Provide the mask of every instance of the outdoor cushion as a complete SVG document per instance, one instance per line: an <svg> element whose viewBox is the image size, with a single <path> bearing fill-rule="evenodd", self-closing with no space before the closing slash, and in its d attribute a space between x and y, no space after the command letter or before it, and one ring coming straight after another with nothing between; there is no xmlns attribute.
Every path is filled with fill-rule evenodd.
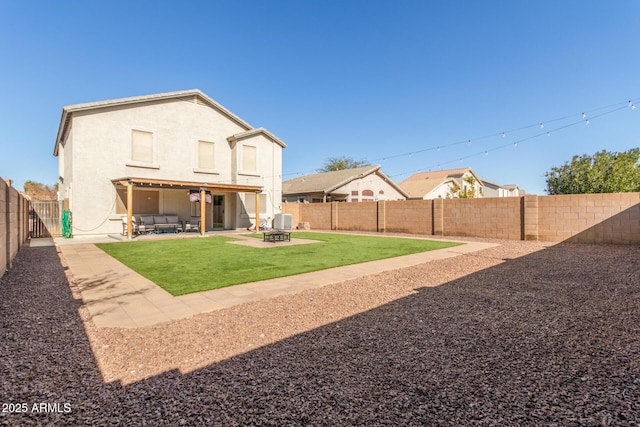
<svg viewBox="0 0 640 427"><path fill-rule="evenodd" d="M167 223L170 224L178 224L180 223L178 215L167 215L166 218Z"/></svg>
<svg viewBox="0 0 640 427"><path fill-rule="evenodd" d="M154 223L157 224L167 224L167 217L164 215L155 215L153 216L154 220Z"/></svg>
<svg viewBox="0 0 640 427"><path fill-rule="evenodd" d="M141 222L147 226L153 226L154 224L154 216L150 215L141 215L140 218Z"/></svg>

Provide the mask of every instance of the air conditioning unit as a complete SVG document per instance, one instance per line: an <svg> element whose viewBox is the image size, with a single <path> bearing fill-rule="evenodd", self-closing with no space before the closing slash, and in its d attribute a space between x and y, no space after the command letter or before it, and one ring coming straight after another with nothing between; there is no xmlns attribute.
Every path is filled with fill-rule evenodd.
<svg viewBox="0 0 640 427"><path fill-rule="evenodd" d="M288 230L292 228L292 214L287 214L279 213L274 215L273 228L279 230Z"/></svg>

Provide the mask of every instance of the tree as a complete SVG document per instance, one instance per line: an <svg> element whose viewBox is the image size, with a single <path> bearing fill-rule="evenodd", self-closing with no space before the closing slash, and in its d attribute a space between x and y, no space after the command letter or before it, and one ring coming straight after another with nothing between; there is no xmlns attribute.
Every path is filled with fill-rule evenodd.
<svg viewBox="0 0 640 427"><path fill-rule="evenodd" d="M27 195L33 200L57 200L57 193L58 185L57 183L52 186L45 185L41 183L28 180L24 184L23 188L26 195Z"/></svg>
<svg viewBox="0 0 640 427"><path fill-rule="evenodd" d="M462 180L469 184L469 186L465 186L462 188L458 183L454 181L448 194L447 193L447 198L475 198L477 197L475 185L476 181L472 175L467 177Z"/></svg>
<svg viewBox="0 0 640 427"><path fill-rule="evenodd" d="M322 168L318 169L317 168L317 172L326 172L357 168L370 164L365 160L357 161L349 157L345 156L340 157L330 157L326 159L324 164Z"/></svg>
<svg viewBox="0 0 640 427"><path fill-rule="evenodd" d="M638 162L640 157L640 148L634 148L624 152L608 152L604 150L596 153L592 156L585 154L581 156L573 156L571 162L566 162L562 167L554 167L545 174L547 186L546 192L551 195L562 194L604 193L623 192L640 192L640 166Z"/></svg>

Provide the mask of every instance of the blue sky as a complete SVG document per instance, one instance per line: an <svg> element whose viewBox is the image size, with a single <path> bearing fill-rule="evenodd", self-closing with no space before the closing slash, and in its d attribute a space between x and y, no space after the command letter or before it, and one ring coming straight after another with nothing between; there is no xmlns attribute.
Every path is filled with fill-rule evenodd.
<svg viewBox="0 0 640 427"><path fill-rule="evenodd" d="M254 126L263 126L285 141L283 173L286 179L316 170L331 156L346 156L383 165L382 170L399 182L418 171L470 167L482 178L503 184L516 183L530 193L544 194L544 172L578 154L592 154L599 150L624 151L640 145L640 110L626 107L628 99L640 106L640 1L635 0L605 1L584 0L404 1L176 1L41 2L0 0L0 146L0 177L13 179L20 189L26 179L52 184L58 180L57 159L51 155L63 105L198 88ZM588 126L580 113L587 112Z"/></svg>

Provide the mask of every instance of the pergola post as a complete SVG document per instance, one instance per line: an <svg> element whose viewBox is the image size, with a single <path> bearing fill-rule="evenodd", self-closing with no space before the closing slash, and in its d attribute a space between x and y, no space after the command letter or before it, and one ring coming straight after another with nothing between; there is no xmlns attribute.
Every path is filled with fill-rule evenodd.
<svg viewBox="0 0 640 427"><path fill-rule="evenodd" d="M204 237L206 228L206 193L205 188L201 188L200 191L200 235Z"/></svg>
<svg viewBox="0 0 640 427"><path fill-rule="evenodd" d="M130 182L127 185L127 238L130 239L132 238L133 230L133 223L132 219L133 215L133 186Z"/></svg>
<svg viewBox="0 0 640 427"><path fill-rule="evenodd" d="M259 192L255 192L255 215L256 219L255 232L258 233L259 231L260 221L259 210Z"/></svg>

